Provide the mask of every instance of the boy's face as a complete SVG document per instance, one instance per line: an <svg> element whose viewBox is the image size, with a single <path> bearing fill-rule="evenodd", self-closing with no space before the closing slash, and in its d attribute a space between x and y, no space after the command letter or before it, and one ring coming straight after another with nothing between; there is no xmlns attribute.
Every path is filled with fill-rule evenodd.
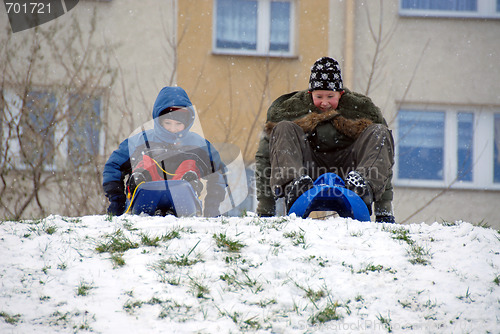
<svg viewBox="0 0 500 334"><path fill-rule="evenodd" d="M183 123L172 119L165 118L160 121L161 125L167 130L173 133L177 133L183 130L184 130L185 126Z"/></svg>
<svg viewBox="0 0 500 334"><path fill-rule="evenodd" d="M315 90L311 92L314 105L318 108L323 112L327 112L333 110L335 110L338 106L339 101L343 93L337 91L323 90Z"/></svg>

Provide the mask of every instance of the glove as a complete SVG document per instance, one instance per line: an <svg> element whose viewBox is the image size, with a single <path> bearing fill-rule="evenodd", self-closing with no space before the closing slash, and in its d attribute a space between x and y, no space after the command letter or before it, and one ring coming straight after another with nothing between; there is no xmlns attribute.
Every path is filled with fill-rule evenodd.
<svg viewBox="0 0 500 334"><path fill-rule="evenodd" d="M138 170L132 173L128 180L128 188L130 193L133 194L136 188L142 183L148 182L152 180L152 179L149 172L145 170L141 169L138 169Z"/></svg>
<svg viewBox="0 0 500 334"><path fill-rule="evenodd" d="M124 194L118 194L120 195L116 195L109 198L110 202L110 204L106 212L110 215L118 216L123 214L125 211L125 205L126 199Z"/></svg>
<svg viewBox="0 0 500 334"><path fill-rule="evenodd" d="M188 171L182 176L181 180L183 180L189 182L197 194L199 197L203 189L203 184L199 179L198 175L193 171Z"/></svg>

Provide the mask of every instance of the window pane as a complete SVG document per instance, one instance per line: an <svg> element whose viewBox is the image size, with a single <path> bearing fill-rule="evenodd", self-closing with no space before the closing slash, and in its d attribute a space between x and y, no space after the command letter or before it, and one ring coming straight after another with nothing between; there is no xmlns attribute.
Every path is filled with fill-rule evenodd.
<svg viewBox="0 0 500 334"><path fill-rule="evenodd" d="M26 104L22 112L21 129L21 141L20 139L22 159L25 163L42 166L53 164L55 149L55 144L56 110L56 100L53 94L42 92L28 92Z"/></svg>
<svg viewBox="0 0 500 334"><path fill-rule="evenodd" d="M437 111L429 112L402 110L398 115L399 134L398 151L399 165L398 172L399 178L406 179L431 180L443 180L444 152L444 129L445 113Z"/></svg>
<svg viewBox="0 0 500 334"><path fill-rule="evenodd" d="M271 4L271 22L270 45L270 51L289 51L290 47L289 39L290 37L290 2L274 1Z"/></svg>
<svg viewBox="0 0 500 334"><path fill-rule="evenodd" d="M256 50L257 44L257 1L243 0L217 0L217 16L216 47L219 48L233 49Z"/></svg>
<svg viewBox="0 0 500 334"><path fill-rule="evenodd" d="M401 5L403 9L431 10L457 11L477 11L477 0L403 0Z"/></svg>
<svg viewBox="0 0 500 334"><path fill-rule="evenodd" d="M457 140L458 146L457 151L457 179L461 181L472 181L473 171L473 140L474 132L473 134L474 114L472 113L461 112L457 114L458 128L458 136Z"/></svg>
<svg viewBox="0 0 500 334"><path fill-rule="evenodd" d="M97 156L99 152L99 140L101 124L100 115L100 99L88 96L77 96L75 95L70 98L69 105L69 120L68 143L68 156L69 160L75 167L87 164Z"/></svg>
<svg viewBox="0 0 500 334"><path fill-rule="evenodd" d="M500 0L497 0L496 9L497 12L500 12Z"/></svg>
<svg viewBox="0 0 500 334"><path fill-rule="evenodd" d="M495 114L494 119L494 182L496 183L500 183L500 114Z"/></svg>

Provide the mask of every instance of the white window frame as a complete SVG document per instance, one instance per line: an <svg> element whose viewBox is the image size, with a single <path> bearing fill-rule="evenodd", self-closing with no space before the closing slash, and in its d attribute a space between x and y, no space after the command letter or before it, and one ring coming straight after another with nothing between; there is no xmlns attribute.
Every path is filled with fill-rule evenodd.
<svg viewBox="0 0 500 334"><path fill-rule="evenodd" d="M500 11L496 11L496 0L477 0L477 11L453 11L437 10L415 9L403 9L402 4L403 0L399 0L399 16L418 17L448 17L471 18L487 18L500 19Z"/></svg>
<svg viewBox="0 0 500 334"><path fill-rule="evenodd" d="M61 120L54 129L54 143L60 143L55 152L54 158L52 164L44 164L43 171L50 172L64 171L63 166L67 165L70 159L68 149L68 136L64 137L69 125L66 120ZM3 108L9 108L10 112L7 121L13 121L18 124L21 120L22 103L21 98L10 89L4 89L5 104ZM12 169L21 170L29 170L30 166L24 162L20 155L20 147L17 138L11 138L8 144L10 149L8 155L12 162ZM42 89L33 88L32 90L41 92L54 93L56 100L56 108L61 108L64 113L67 111L69 102L67 98L61 99L57 93ZM105 138L104 127L101 127L99 134L99 155L104 155L104 144ZM4 135L8 131L7 124L0 124L4 127L0 135ZM7 138L0 138L0 143L4 142ZM85 170L85 166L81 166L78 170ZM103 116L101 108L101 122ZM4 109L0 110L5 113Z"/></svg>
<svg viewBox="0 0 500 334"><path fill-rule="evenodd" d="M274 0L255 0L257 3L257 43L256 50L246 50L223 48L218 48L216 43L217 41L217 0L214 0L213 4L213 8L212 41L212 54L229 55L265 56L280 57L295 57L295 34L296 0L278 0L281 2L290 2L290 27L289 42L290 47L288 51L269 51L271 24L271 3Z"/></svg>
<svg viewBox="0 0 500 334"><path fill-rule="evenodd" d="M424 107L417 105L405 105L399 110L409 110L425 112L428 111L440 111L445 113L444 135L444 150L443 167L444 175L442 180L420 180L399 178L399 123L397 120L394 127L395 149L394 182L394 186L405 187L436 188L467 189L500 190L500 183L494 183L494 114L500 114L500 107L494 108L463 106L450 106L436 105L432 106L428 105ZM474 114L473 137L473 162L472 181L457 180L457 170L458 128L457 115L462 112L465 112Z"/></svg>

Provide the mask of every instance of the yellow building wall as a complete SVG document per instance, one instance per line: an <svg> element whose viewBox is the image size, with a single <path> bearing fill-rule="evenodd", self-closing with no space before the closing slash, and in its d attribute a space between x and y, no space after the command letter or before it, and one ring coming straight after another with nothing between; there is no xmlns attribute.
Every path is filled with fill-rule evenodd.
<svg viewBox="0 0 500 334"><path fill-rule="evenodd" d="M265 121L267 109L274 99L291 91L307 89L310 69L315 60L328 54L328 30L329 20L328 1L320 0L296 1L296 22L291 23L295 30L296 53L294 57L274 57L221 55L212 53L212 41L214 4L214 0L183 0L178 2L177 47L178 53L177 84L185 89L198 110L206 138L215 143L232 143L240 148L246 162L251 163L254 159L261 130Z"/></svg>

